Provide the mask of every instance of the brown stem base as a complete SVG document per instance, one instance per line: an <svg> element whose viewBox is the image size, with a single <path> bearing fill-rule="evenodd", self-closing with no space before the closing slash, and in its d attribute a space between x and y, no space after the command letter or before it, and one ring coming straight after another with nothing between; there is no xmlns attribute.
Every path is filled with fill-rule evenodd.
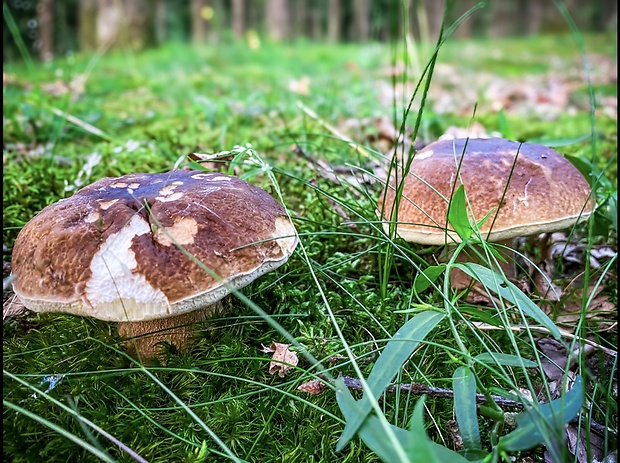
<svg viewBox="0 0 620 463"><path fill-rule="evenodd" d="M193 324L203 321L222 310L222 305L219 301L212 305L189 313L161 319L138 322L122 322L118 324L118 334L127 339L123 344L127 352L147 363L161 355L162 343L169 343L181 351L186 350L195 334Z"/></svg>

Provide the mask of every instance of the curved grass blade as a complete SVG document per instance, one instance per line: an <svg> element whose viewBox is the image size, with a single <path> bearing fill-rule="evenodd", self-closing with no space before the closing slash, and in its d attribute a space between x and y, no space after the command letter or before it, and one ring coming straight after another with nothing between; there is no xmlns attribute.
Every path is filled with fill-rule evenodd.
<svg viewBox="0 0 620 463"><path fill-rule="evenodd" d="M476 396L476 383L474 375L470 368L465 366L461 366L454 371L452 379L454 394L454 408L457 422L463 441L463 446L465 450L477 450L481 448L480 432L478 422Z"/></svg>
<svg viewBox="0 0 620 463"><path fill-rule="evenodd" d="M432 311L420 312L401 327L388 343L378 359L368 377L367 382L373 395L372 400L376 401L390 383L405 362L430 331L444 318L444 314ZM339 451L348 443L358 430L372 409L372 402L365 393L357 404L357 412L351 419L347 419L347 423L335 450ZM341 393L337 398L343 397Z"/></svg>
<svg viewBox="0 0 620 463"><path fill-rule="evenodd" d="M485 352L474 357L474 360L481 363L491 363L505 366L518 367L535 368L539 365L533 361L516 355L493 352Z"/></svg>
<svg viewBox="0 0 620 463"><path fill-rule="evenodd" d="M572 388L563 396L549 403L528 409L516 417L517 427L514 431L500 438L498 446L505 451L517 451L530 449L544 442L553 430L560 430L579 413L583 405L584 397L584 387L582 378L577 376Z"/></svg>
<svg viewBox="0 0 620 463"><path fill-rule="evenodd" d="M561 337L560 331L547 315L522 292L517 286L501 277L500 275L481 265L473 263L457 263L455 266L482 284L489 290L495 293L515 305L527 315L531 317L542 326L547 329L552 336L558 341Z"/></svg>
<svg viewBox="0 0 620 463"><path fill-rule="evenodd" d="M77 436L56 424L40 416L9 401L3 399L3 405L14 410L19 413L33 420L38 422L61 435L72 441L105 462L113 463L117 461L95 447Z"/></svg>
<svg viewBox="0 0 620 463"><path fill-rule="evenodd" d="M425 429L423 416L424 404L426 396L422 396L416 403L412 416L407 450L411 462L440 462L463 463L471 461L457 453L432 441L427 435Z"/></svg>

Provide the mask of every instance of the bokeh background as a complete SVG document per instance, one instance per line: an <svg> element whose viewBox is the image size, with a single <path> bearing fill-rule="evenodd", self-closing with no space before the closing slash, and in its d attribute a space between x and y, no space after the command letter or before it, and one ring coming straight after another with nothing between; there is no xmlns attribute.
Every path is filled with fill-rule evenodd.
<svg viewBox="0 0 620 463"><path fill-rule="evenodd" d="M128 47L135 51L173 41L216 44L227 41L246 40L251 46L258 47L261 40L282 41L300 39L337 43L342 42L385 41L402 36L402 27L409 27L413 39L432 40L438 36L446 0L411 0L408 5L398 0L154 0L64 0L9 0L3 4L5 16L8 8L15 23L3 29L4 62L18 60L26 52L45 60L82 51L92 51L102 48ZM566 32L569 26L558 12L557 2L536 0L491 0L483 11L461 25L456 32L457 38L485 38L519 36ZM581 32L604 31L617 27L617 3L613 0L567 0L563 3ZM454 3L449 20L454 20L476 4L476 0L459 0ZM13 41L11 28L18 30L23 44ZM405 8L408 12L408 21L400 21Z"/></svg>

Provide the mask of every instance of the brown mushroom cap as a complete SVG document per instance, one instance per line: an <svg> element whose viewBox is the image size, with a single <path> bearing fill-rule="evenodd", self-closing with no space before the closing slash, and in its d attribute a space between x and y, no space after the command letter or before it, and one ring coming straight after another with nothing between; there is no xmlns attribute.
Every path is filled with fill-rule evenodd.
<svg viewBox="0 0 620 463"><path fill-rule="evenodd" d="M457 234L450 230L447 221L448 203L453 190L463 183L473 214L473 220L479 221L492 211L490 216L480 229L487 240L495 242L568 228L578 221L586 219L593 210L590 187L587 181L571 163L556 151L538 144L517 142L499 138L441 140L430 144L416 153L405 181L397 217L397 234L407 241L424 244L437 245L460 240ZM378 206L385 220L389 220L395 197L395 187L393 178L384 196L381 195Z"/></svg>
<svg viewBox="0 0 620 463"><path fill-rule="evenodd" d="M281 205L265 191L237 178L217 173L178 170L161 174L132 174L117 178L104 178L80 190L71 197L46 207L23 228L16 239L12 254L13 285L15 292L27 308L39 312L64 312L118 322L151 320L183 314L216 302L229 293L229 287L241 288L259 276L283 264L297 245L295 230ZM194 261L199 261L222 279L215 278Z"/></svg>

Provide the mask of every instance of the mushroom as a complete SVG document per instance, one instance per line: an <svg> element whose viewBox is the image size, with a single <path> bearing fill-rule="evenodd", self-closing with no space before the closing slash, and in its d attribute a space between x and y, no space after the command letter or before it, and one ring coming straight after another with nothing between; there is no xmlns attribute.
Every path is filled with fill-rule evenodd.
<svg viewBox="0 0 620 463"><path fill-rule="evenodd" d="M135 348L142 357L148 359L157 356L157 343L166 340L183 351L192 336L192 324L220 310L219 301L235 288L242 288L258 277L284 264L295 249L298 241L294 228L283 207L265 191L238 178L217 173L177 170L159 174L138 173L115 178L104 178L45 208L24 226L16 238L12 258L13 286L15 293L28 309L38 312L62 312L118 322L120 335L135 337Z"/></svg>
<svg viewBox="0 0 620 463"><path fill-rule="evenodd" d="M524 143L498 138L475 139L452 139L433 142L416 153L404 182L401 199L398 207L396 233L406 241L430 245L440 245L461 242L458 234L449 228L447 217L449 202L453 192L460 184L464 185L473 222L478 222L491 212L490 216L480 227L481 236L490 242L502 243L511 250L514 238L563 230L588 217L593 209L591 189L587 181L569 161L553 149L535 143ZM378 207L383 219L389 221L395 200L395 181L392 177L391 182L379 199ZM507 259L509 265L501 265L508 278L515 278L514 254L509 249ZM456 289L469 286L470 279L457 276L451 283ZM396 170L402 180L402 166ZM389 222L384 222L384 230L389 230Z"/></svg>

